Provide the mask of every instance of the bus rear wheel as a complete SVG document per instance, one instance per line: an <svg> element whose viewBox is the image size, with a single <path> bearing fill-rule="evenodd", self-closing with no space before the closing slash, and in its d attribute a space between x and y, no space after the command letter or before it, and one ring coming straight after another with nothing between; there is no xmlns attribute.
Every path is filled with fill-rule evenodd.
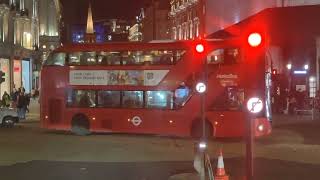
<svg viewBox="0 0 320 180"><path fill-rule="evenodd" d="M203 135L203 125L201 120L195 120L192 125L191 130L191 136L194 138L198 139L202 137ZM205 137L208 138L212 138L213 136L213 127L211 123L207 120L205 122Z"/></svg>
<svg viewBox="0 0 320 180"><path fill-rule="evenodd" d="M81 114L76 114L72 119L71 128L71 132L76 135L85 136L90 134L90 126L88 118L85 115Z"/></svg>

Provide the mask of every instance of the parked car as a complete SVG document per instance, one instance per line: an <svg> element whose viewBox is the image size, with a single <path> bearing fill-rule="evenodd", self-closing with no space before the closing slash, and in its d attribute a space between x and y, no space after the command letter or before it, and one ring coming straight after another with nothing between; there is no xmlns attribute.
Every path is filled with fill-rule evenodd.
<svg viewBox="0 0 320 180"><path fill-rule="evenodd" d="M4 108L0 108L0 125L1 127L5 127L9 128L14 126L15 123L19 121L19 119L16 109L11 108L7 108L3 107Z"/></svg>

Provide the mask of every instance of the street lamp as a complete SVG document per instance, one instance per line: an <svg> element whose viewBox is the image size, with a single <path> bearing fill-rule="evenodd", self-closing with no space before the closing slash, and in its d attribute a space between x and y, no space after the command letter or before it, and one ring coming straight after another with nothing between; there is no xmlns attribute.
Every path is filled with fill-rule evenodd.
<svg viewBox="0 0 320 180"><path fill-rule="evenodd" d="M309 65L307 63L305 66L304 64L304 69L307 70L309 69Z"/></svg>
<svg viewBox="0 0 320 180"><path fill-rule="evenodd" d="M286 66L288 70L291 70L292 68L292 64L290 63L288 64L286 65L288 66Z"/></svg>

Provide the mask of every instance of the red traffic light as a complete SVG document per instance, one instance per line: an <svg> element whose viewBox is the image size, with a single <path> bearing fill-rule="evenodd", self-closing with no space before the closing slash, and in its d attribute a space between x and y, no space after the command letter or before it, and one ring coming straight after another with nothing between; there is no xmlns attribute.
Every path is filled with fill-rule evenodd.
<svg viewBox="0 0 320 180"><path fill-rule="evenodd" d="M261 44L262 40L262 36L258 33L254 32L256 33L251 33L248 37L248 42L250 46L255 47L259 46Z"/></svg>
<svg viewBox="0 0 320 180"><path fill-rule="evenodd" d="M203 53L205 49L204 45L199 43L199 45L198 43L195 47L196 52L199 53Z"/></svg>

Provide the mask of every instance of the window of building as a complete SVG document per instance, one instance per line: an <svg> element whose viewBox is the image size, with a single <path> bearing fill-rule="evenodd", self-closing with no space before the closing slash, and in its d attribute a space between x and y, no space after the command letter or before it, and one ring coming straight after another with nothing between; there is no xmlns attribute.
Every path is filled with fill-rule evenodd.
<svg viewBox="0 0 320 180"><path fill-rule="evenodd" d="M177 31L176 27L173 27L172 30L172 38L175 40L177 40Z"/></svg>
<svg viewBox="0 0 320 180"><path fill-rule="evenodd" d="M120 107L120 100L121 92L119 91L98 91L98 101L97 106L100 107Z"/></svg>
<svg viewBox="0 0 320 180"><path fill-rule="evenodd" d="M200 28L199 30L200 26L199 18L195 18L194 21L194 25L195 37L199 37L200 33Z"/></svg>
<svg viewBox="0 0 320 180"><path fill-rule="evenodd" d="M146 91L146 108L157 108L172 109L173 107L173 93L170 91Z"/></svg>
<svg viewBox="0 0 320 180"><path fill-rule="evenodd" d="M182 28L183 26L183 40L187 40L188 38L189 31L187 30L189 29L186 22L184 22Z"/></svg>
<svg viewBox="0 0 320 180"><path fill-rule="evenodd" d="M96 92L93 90L69 90L67 96L67 106L72 107L94 107L96 106L95 102L96 96Z"/></svg>
<svg viewBox="0 0 320 180"><path fill-rule="evenodd" d="M182 40L182 30L181 25L178 25L178 40Z"/></svg>
<svg viewBox="0 0 320 180"><path fill-rule="evenodd" d="M51 65L64 66L65 64L66 54L64 53L51 53L48 57L46 61L45 60L44 65Z"/></svg>
<svg viewBox="0 0 320 180"><path fill-rule="evenodd" d="M193 29L193 22L191 21L189 21L189 39L193 39L194 38Z"/></svg>
<svg viewBox="0 0 320 180"><path fill-rule="evenodd" d="M143 91L123 91L122 96L122 107L129 108L142 108L143 106Z"/></svg>
<svg viewBox="0 0 320 180"><path fill-rule="evenodd" d="M309 97L310 97L314 98L316 95L316 81L315 77L310 77L309 80L309 89L310 87L309 92Z"/></svg>

